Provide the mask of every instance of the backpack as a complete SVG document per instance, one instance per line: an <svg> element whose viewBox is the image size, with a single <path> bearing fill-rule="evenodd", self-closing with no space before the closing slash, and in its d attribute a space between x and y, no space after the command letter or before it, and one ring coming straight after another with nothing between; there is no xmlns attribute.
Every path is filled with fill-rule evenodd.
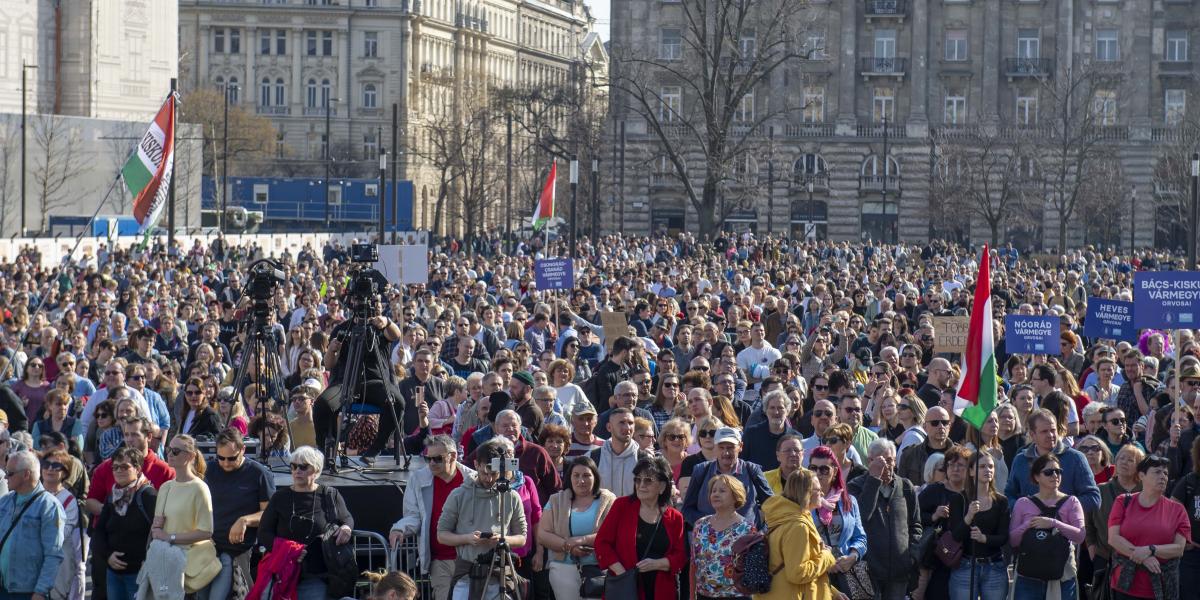
<svg viewBox="0 0 1200 600"><path fill-rule="evenodd" d="M765 533L754 531L738 538L732 546L733 560L733 584L738 593L745 596L764 594L770 591L772 579L784 566L784 564L773 570L769 567L770 554L768 540L770 530Z"/></svg>
<svg viewBox="0 0 1200 600"><path fill-rule="evenodd" d="M1017 550L1017 573L1025 577L1043 581L1051 581L1061 579L1070 556L1071 542L1054 528L1044 529L1029 528L1024 532ZM1069 500L1070 496L1063 497L1052 507L1048 507L1034 495L1026 497L1037 506L1041 516L1055 518L1060 508Z"/></svg>

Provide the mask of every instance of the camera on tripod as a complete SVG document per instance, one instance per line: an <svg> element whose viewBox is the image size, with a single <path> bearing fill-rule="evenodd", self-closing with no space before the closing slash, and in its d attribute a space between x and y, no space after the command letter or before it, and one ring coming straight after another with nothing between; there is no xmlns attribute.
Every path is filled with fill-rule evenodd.
<svg viewBox="0 0 1200 600"><path fill-rule="evenodd" d="M248 271L247 295L253 300L253 314L257 318L265 321L270 311L269 301L273 298L276 286L284 284L287 280L284 271L279 268L278 264L268 259L262 259L251 264Z"/></svg>
<svg viewBox="0 0 1200 600"><path fill-rule="evenodd" d="M360 243L351 245L350 260L354 263L374 263L379 261L379 252L376 244L368 243Z"/></svg>
<svg viewBox="0 0 1200 600"><path fill-rule="evenodd" d="M500 492L507 492L510 488L511 481L507 478L506 473L511 472L515 472L519 470L519 461L515 458L507 458L493 457L490 462L490 469L498 474L498 478L495 484L495 488Z"/></svg>

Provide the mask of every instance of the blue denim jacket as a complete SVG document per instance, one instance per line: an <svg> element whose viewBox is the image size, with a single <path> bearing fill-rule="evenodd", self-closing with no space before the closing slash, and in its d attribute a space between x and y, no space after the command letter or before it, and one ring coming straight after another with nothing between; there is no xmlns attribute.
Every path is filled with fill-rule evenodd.
<svg viewBox="0 0 1200 600"><path fill-rule="evenodd" d="M59 501L38 484L31 500L32 504L24 513L6 543L9 555L8 566L2 577L5 591L15 593L37 593L48 596L53 586L63 555L65 513ZM11 492L0 498L0 535L8 531L14 518L24 505L16 502L17 492Z"/></svg>
<svg viewBox="0 0 1200 600"><path fill-rule="evenodd" d="M852 550L856 550L860 561L864 559L867 553L867 538L863 527L857 500L851 496L850 500L851 508L849 512L842 511L842 528L838 539L834 541L838 547L838 556L845 556ZM814 523L817 527L818 531L823 537L826 531L821 523L818 510L814 509L811 512Z"/></svg>

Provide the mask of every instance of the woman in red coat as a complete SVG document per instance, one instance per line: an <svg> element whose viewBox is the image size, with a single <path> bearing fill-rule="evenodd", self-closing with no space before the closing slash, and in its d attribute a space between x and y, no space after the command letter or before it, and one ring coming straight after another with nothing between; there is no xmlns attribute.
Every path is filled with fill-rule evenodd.
<svg viewBox="0 0 1200 600"><path fill-rule="evenodd" d="M684 520L680 512L669 506L672 489L672 470L664 457L641 457L634 469L635 494L616 499L601 525L594 542L598 565L614 575L619 575L630 569L637 569L639 600L670 600L677 597L677 577L685 562Z"/></svg>

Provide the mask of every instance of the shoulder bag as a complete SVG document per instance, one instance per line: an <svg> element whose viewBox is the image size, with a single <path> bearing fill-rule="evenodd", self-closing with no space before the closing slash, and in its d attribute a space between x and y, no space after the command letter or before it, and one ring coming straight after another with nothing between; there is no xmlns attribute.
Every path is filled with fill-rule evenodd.
<svg viewBox="0 0 1200 600"><path fill-rule="evenodd" d="M867 563L860 557L849 572L830 574L831 581L836 589L844 594L851 600L873 600L875 594ZM813 520L818 524L820 536L833 553L836 558L840 558L842 554L837 541L832 539L828 527L817 518Z"/></svg>
<svg viewBox="0 0 1200 600"><path fill-rule="evenodd" d="M621 599L630 599L639 597L637 586L637 568L627 568L621 575L606 575L604 583L604 598ZM651 546L663 519L665 515L660 510L660 517L647 541L646 552Z"/></svg>

